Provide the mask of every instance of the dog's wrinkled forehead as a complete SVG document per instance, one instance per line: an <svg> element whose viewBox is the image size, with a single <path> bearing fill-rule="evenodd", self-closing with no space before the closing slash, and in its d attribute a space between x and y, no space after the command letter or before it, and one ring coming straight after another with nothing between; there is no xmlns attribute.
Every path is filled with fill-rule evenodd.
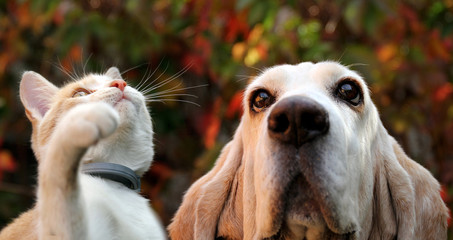
<svg viewBox="0 0 453 240"><path fill-rule="evenodd" d="M335 102L338 107L355 111L357 113L362 112L365 108L366 102L370 101L369 92L365 82L357 73L338 63L326 61L318 63L304 62L297 65L279 65L268 69L256 78L247 88L245 92L244 105L252 115L258 115L256 113L261 113L272 107L278 101L289 96L300 95L306 96L316 100L324 105L333 105L330 103Z"/></svg>
<svg viewBox="0 0 453 240"><path fill-rule="evenodd" d="M322 88L326 88L336 84L340 80L348 77L355 79L364 88L365 84L361 77L355 72L340 64L335 62L321 62L316 64L309 62L304 62L297 65L279 65L268 69L255 79L255 81L250 84L249 89L254 89L258 87L264 87L270 90L279 92L293 90L301 87L314 86L318 86Z"/></svg>

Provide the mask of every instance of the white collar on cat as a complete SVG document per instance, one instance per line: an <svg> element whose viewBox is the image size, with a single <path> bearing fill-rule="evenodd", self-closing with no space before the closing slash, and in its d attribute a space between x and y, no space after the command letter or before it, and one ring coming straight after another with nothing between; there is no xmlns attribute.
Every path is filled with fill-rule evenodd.
<svg viewBox="0 0 453 240"><path fill-rule="evenodd" d="M81 169L82 173L114 181L122 184L132 190L139 192L140 190L140 177L136 175L134 171L131 169L122 165L113 163L97 162L93 163L88 163L82 164Z"/></svg>

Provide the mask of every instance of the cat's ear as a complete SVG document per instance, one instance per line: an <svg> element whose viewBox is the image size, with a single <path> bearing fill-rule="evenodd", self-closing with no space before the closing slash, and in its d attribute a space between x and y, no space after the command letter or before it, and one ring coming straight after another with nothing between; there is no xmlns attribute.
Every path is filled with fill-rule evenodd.
<svg viewBox="0 0 453 240"><path fill-rule="evenodd" d="M59 89L39 74L32 71L28 71L23 74L22 79L20 85L20 98L25 108L27 116L30 120L41 120L50 107L52 99Z"/></svg>
<svg viewBox="0 0 453 240"><path fill-rule="evenodd" d="M110 67L112 68L109 68L105 74L106 75L112 78L113 79L123 79L120 72L118 68L114 67Z"/></svg>

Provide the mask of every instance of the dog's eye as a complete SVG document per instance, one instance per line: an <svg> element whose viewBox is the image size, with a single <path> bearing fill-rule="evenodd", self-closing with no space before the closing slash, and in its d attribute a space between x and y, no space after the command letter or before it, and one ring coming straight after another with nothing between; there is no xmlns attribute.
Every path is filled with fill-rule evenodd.
<svg viewBox="0 0 453 240"><path fill-rule="evenodd" d="M263 89L261 89L256 91L255 91L251 99L251 107L254 112L260 112L271 105L274 101L274 98L270 93Z"/></svg>
<svg viewBox="0 0 453 240"><path fill-rule="evenodd" d="M340 98L355 106L359 105L362 101L362 94L360 88L357 83L351 80L343 80L338 86L336 91L336 95Z"/></svg>

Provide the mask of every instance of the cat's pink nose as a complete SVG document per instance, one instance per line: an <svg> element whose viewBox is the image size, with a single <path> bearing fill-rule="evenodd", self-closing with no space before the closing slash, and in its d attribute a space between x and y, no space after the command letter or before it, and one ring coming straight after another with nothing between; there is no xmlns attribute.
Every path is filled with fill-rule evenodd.
<svg viewBox="0 0 453 240"><path fill-rule="evenodd" d="M111 82L110 87L114 87L118 88L122 91L124 91L124 89L127 85L127 83L123 80L113 80L115 81Z"/></svg>

